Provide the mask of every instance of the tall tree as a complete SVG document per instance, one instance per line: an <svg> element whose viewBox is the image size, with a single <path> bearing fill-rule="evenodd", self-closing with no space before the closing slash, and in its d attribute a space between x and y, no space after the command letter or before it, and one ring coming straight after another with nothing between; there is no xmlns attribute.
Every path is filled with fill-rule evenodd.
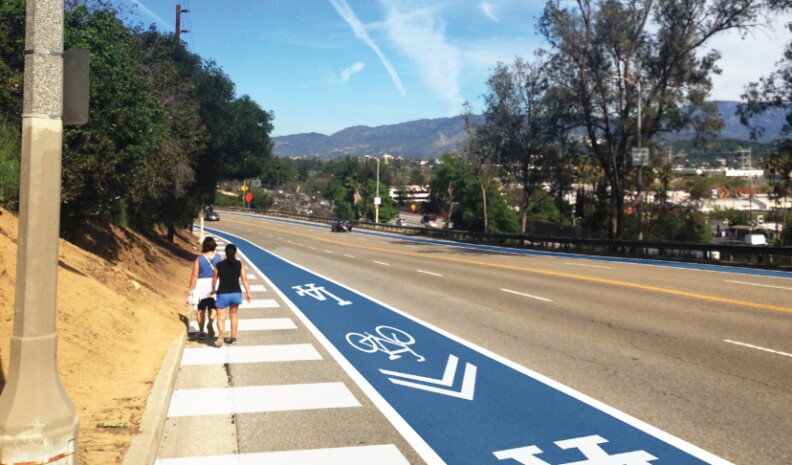
<svg viewBox="0 0 792 465"><path fill-rule="evenodd" d="M65 43L68 48L91 50L90 75L96 77L90 81L91 102L89 124L64 131L62 216L67 227L78 224L84 217L125 218L128 211L139 211L141 207L157 202L172 173L172 158L163 155L169 135L165 108L152 92L150 78L137 60L139 43L136 37L111 10L89 10L85 5L70 11L66 14Z"/></svg>
<svg viewBox="0 0 792 465"><path fill-rule="evenodd" d="M721 55L714 50L704 53L703 49L711 38L727 30L747 31L758 22L768 0L578 0L574 1L548 0L538 28L550 45L551 80L559 86L559 97L563 98L574 115L573 122L583 128L591 151L603 168L609 182L610 202L609 237L621 238L630 148L639 144L645 147L655 135L691 127L705 135L720 129L715 107L705 101L712 87L711 75L719 72L716 64ZM637 107L640 99L643 108L638 134Z"/></svg>
<svg viewBox="0 0 792 465"><path fill-rule="evenodd" d="M501 175L509 187L516 186L520 217L520 230L524 234L527 227L527 217L532 204L547 195L543 185L550 179L554 179L554 184L567 183L563 174L570 172L571 166L562 149L566 144L568 129L562 124L570 118L564 118L564 105L555 97L543 64L539 62L530 64L518 57L512 65L498 63L487 83L488 92L484 96L485 103L484 122L475 129L474 136L478 139L477 143L494 156L495 161L501 169Z"/></svg>

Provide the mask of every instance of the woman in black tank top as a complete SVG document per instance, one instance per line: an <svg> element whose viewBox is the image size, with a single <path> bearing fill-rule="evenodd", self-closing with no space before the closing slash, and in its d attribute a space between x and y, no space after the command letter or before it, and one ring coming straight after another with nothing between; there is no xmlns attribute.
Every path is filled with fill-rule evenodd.
<svg viewBox="0 0 792 465"><path fill-rule="evenodd" d="M242 291L240 285L240 278L245 289L248 304L251 300L251 294L248 282L246 269L243 263L236 259L236 245L228 244L225 251L226 259L218 263L214 271L212 286L216 295L217 321L219 336L215 343L215 347L221 347L224 343L235 344L238 325L238 309L242 301ZM231 337L225 338L225 320L227 311L230 311L231 329Z"/></svg>

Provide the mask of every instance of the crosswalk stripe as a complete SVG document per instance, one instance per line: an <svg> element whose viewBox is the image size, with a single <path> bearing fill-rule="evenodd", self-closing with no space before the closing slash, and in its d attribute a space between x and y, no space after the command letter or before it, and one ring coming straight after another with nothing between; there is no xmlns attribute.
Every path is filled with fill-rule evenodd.
<svg viewBox="0 0 792 465"><path fill-rule="evenodd" d="M357 407L361 405L345 385L339 382L326 383L261 386L175 390L172 397L168 417L179 417L206 415L250 413L352 407Z"/></svg>
<svg viewBox="0 0 792 465"><path fill-rule="evenodd" d="M240 318L238 325L238 331L258 331L285 330L296 329L297 327L293 321L289 318L274 318L248 319ZM189 333L195 333L199 332L199 328L197 322L194 320L190 322ZM230 331L231 327L230 319L226 319L226 331Z"/></svg>
<svg viewBox="0 0 792 465"><path fill-rule="evenodd" d="M319 449L268 452L232 455L157 459L155 465L290 465L368 465L372 464L383 465L410 465L393 443L387 445L377 445Z"/></svg>
<svg viewBox="0 0 792 465"><path fill-rule="evenodd" d="M247 276L248 280L255 280L259 278L254 274L252 273L248 273Z"/></svg>
<svg viewBox="0 0 792 465"><path fill-rule="evenodd" d="M254 285L250 285L250 291L253 292L264 292L266 291L266 287L263 285L256 284Z"/></svg>
<svg viewBox="0 0 792 465"><path fill-rule="evenodd" d="M279 345L236 346L217 348L213 347L207 348L185 348L182 359L182 366L235 364L250 363L322 360L321 356L311 344L285 344Z"/></svg>
<svg viewBox="0 0 792 465"><path fill-rule="evenodd" d="M242 303L239 308L242 309L271 308L278 308L280 306L276 300L272 299L252 299L249 304L245 299Z"/></svg>

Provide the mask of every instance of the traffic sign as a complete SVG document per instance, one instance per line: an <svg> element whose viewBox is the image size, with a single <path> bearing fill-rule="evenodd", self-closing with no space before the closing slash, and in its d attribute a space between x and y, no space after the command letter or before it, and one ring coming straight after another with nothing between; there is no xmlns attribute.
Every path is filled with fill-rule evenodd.
<svg viewBox="0 0 792 465"><path fill-rule="evenodd" d="M640 148L636 147L632 149L632 162L633 166L638 167L643 167L648 165L649 155L649 148Z"/></svg>
<svg viewBox="0 0 792 465"><path fill-rule="evenodd" d="M241 188L242 191L244 192L248 190L248 186L246 185L242 185Z"/></svg>
<svg viewBox="0 0 792 465"><path fill-rule="evenodd" d="M252 193L248 192L245 196L245 200L248 202L251 202L253 198L253 197Z"/></svg>

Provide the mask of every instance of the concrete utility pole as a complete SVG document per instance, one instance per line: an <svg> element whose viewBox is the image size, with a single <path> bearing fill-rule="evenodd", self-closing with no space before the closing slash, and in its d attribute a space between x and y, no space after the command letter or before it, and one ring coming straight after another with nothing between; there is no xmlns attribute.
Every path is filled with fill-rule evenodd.
<svg viewBox="0 0 792 465"><path fill-rule="evenodd" d="M57 343L56 320L58 253L60 219L63 91L63 48L64 0L27 0L20 192L20 211L16 293L13 335L11 341L9 377L0 398L0 462L4 465L27 464L53 464L64 465L77 463L78 422L74 406L64 390L57 369Z"/></svg>

